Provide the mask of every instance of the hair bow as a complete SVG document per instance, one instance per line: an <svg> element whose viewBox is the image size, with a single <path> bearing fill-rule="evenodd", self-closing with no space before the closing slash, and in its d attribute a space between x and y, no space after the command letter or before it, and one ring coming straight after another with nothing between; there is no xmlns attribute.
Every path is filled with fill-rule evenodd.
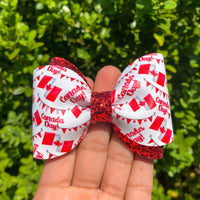
<svg viewBox="0 0 200 200"><path fill-rule="evenodd" d="M34 158L41 159L50 159L65 154L77 146L84 137L91 123L104 122L112 123L114 130L121 140L132 150L142 156L153 159L160 159L163 155L163 146L173 141L173 133L169 98L163 56L158 53L153 53L141 57L132 62L123 72L119 78L113 91L101 92L92 92L83 75L74 65L62 58L57 57L52 59L49 65L42 66L34 70L33 79L33 103L32 110L33 132L33 152Z"/></svg>

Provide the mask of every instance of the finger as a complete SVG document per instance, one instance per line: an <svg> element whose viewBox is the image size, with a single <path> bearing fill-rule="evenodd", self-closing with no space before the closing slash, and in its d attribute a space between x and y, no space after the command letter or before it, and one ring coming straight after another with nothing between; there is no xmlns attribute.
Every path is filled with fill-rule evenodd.
<svg viewBox="0 0 200 200"><path fill-rule="evenodd" d="M73 172L75 161L75 159L76 151L74 150L64 155L50 160L46 160L44 166L40 180L38 190L44 186L46 187L51 186L57 185L58 187L61 186L69 186L71 183ZM88 77L85 77L91 89L94 87L94 83L93 80Z"/></svg>
<svg viewBox="0 0 200 200"><path fill-rule="evenodd" d="M92 188L98 188L100 183L105 164L106 160L108 144L109 143L110 135L111 128L109 124L103 123L97 123L99 124L93 125L89 128L88 132L83 140L77 149L77 153L75 166L73 179L71 184L74 186ZM99 71L96 78L94 87L94 91L98 92L107 91L113 90L116 82L121 72L115 67L111 66L106 66Z"/></svg>
<svg viewBox="0 0 200 200"><path fill-rule="evenodd" d="M91 90L93 90L94 86L94 81L90 78L85 76L85 78L87 82L90 87Z"/></svg>
<svg viewBox="0 0 200 200"><path fill-rule="evenodd" d="M151 200L151 197L153 185L153 160L148 159L140 156L137 154L135 154L134 162L133 165L128 183L126 191L126 194L125 199L128 200L138 199Z"/></svg>
<svg viewBox="0 0 200 200"><path fill-rule="evenodd" d="M41 190L46 187L46 188L55 186L62 187L64 186L65 187L70 185L71 183L72 176L74 167L76 151L74 150L67 154L53 159L47 160L45 162L41 176L39 184L38 190L37 192L41 193L40 189Z"/></svg>
<svg viewBox="0 0 200 200"><path fill-rule="evenodd" d="M98 73L95 80L94 91L95 92L112 91L114 88L118 79L121 74L120 70L117 68L113 66L106 66L102 68Z"/></svg>
<svg viewBox="0 0 200 200"><path fill-rule="evenodd" d="M108 152L107 161L104 172L101 185L101 189L105 192L113 196L118 199L124 199L125 190L126 188L132 165L133 161L133 156L134 156L133 152L129 149L127 147L116 135L115 133L114 133L110 142Z"/></svg>

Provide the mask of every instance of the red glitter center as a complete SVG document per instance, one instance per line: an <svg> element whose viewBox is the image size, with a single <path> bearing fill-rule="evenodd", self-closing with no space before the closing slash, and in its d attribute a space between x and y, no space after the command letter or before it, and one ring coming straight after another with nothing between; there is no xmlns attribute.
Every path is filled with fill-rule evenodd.
<svg viewBox="0 0 200 200"><path fill-rule="evenodd" d="M91 96L91 123L95 124L99 122L107 122L111 123L112 119L112 104L111 95L111 91L108 91L104 92L93 92Z"/></svg>

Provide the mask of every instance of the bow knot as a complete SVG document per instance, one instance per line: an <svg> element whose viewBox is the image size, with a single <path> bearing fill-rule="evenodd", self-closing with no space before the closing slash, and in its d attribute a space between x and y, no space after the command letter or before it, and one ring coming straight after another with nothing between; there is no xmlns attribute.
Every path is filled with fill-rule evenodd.
<svg viewBox="0 0 200 200"><path fill-rule="evenodd" d="M112 95L111 91L107 91L105 92L92 92L91 97L91 123L95 124L99 122L106 122L111 123L112 121Z"/></svg>

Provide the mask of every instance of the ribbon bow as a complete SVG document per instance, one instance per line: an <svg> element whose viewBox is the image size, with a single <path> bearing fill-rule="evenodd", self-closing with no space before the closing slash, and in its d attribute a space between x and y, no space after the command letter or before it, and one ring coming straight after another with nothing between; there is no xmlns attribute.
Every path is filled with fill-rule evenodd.
<svg viewBox="0 0 200 200"><path fill-rule="evenodd" d="M163 146L173 141L173 134L169 99L165 69L162 54L154 53L140 57L129 65L122 73L117 82L115 89L111 91L97 93L91 91L83 75L74 65L62 58L57 57L52 59L49 65L42 66L34 70L33 81L33 105L32 110L33 132L33 152L34 158L41 159L47 159L56 157L65 154L77 146L84 137L90 124L100 122L111 122L114 130L121 140L132 150L142 156L153 159L160 159L163 155Z"/></svg>

